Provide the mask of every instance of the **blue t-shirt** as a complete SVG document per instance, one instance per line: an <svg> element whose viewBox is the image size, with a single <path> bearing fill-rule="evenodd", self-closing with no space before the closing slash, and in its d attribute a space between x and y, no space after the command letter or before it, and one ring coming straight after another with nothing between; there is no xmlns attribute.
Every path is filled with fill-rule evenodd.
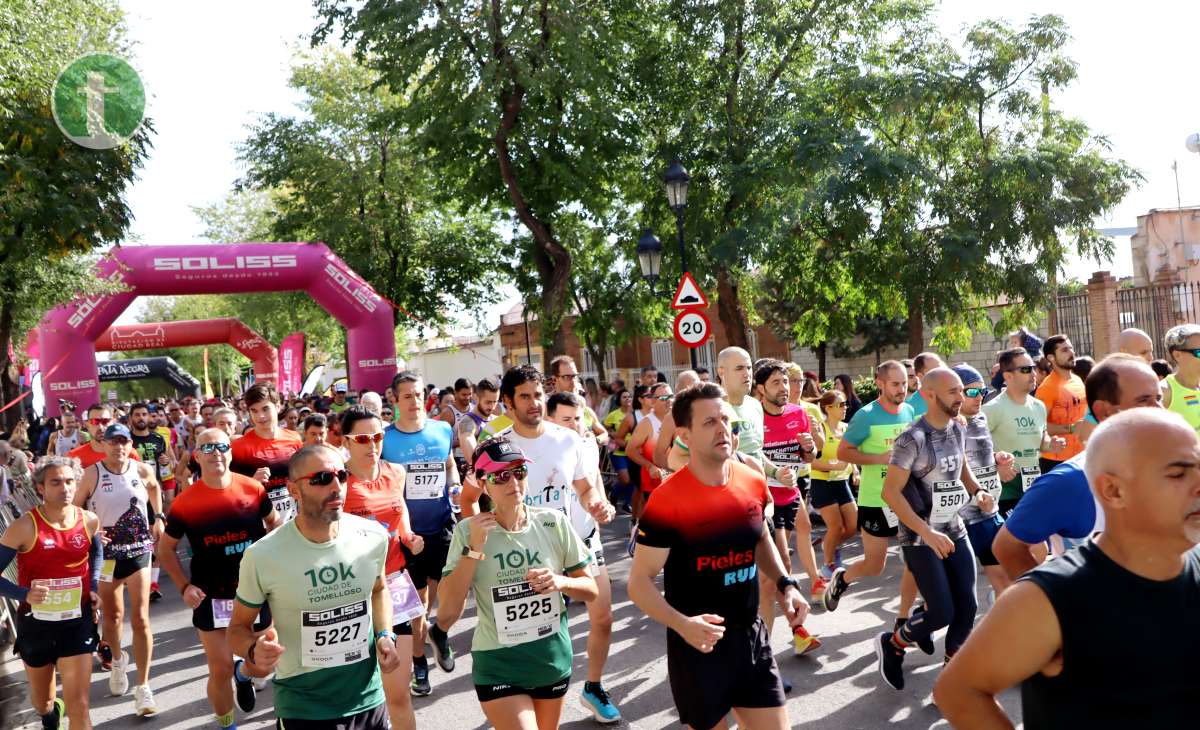
<svg viewBox="0 0 1200 730"><path fill-rule="evenodd" d="M1083 468L1083 453L1064 462L1035 480L1011 514L1006 519L1006 526L1014 537L1028 545L1043 542L1056 534L1064 538L1079 539L1089 536L1097 529L1097 514L1096 504Z"/></svg>
<svg viewBox="0 0 1200 730"><path fill-rule="evenodd" d="M909 395L905 402L913 408L914 414L914 420L925 414L928 408L927 404L919 390Z"/></svg>
<svg viewBox="0 0 1200 730"><path fill-rule="evenodd" d="M421 431L413 433L401 431L394 424L386 427L381 455L383 460L405 467L405 501L409 511L413 532L423 535L434 535L453 527L453 516L447 486L446 462L450 455L452 436L452 426L444 421L428 419Z"/></svg>

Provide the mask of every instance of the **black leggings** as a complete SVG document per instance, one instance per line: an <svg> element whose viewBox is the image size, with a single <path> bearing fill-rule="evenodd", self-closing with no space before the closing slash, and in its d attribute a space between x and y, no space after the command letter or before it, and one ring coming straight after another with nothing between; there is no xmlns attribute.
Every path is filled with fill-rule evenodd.
<svg viewBox="0 0 1200 730"><path fill-rule="evenodd" d="M965 642L973 627L977 608L975 559L967 537L954 539L954 551L944 559L939 558L936 552L926 545L902 547L906 567L912 572L925 603L925 612L915 612L901 631L901 638L913 642L926 638L939 629L948 627L945 643L946 656L952 656Z"/></svg>

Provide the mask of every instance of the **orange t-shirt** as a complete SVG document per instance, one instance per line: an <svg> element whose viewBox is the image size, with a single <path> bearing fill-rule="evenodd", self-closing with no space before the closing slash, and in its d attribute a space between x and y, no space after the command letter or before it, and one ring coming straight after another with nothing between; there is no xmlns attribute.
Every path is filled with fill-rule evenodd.
<svg viewBox="0 0 1200 730"><path fill-rule="evenodd" d="M405 560L401 545L412 537L404 494L404 481L401 470L391 463L380 461L380 474L375 480L362 480L351 474L348 481L344 507L344 511L379 523L388 531L389 541L385 570L389 575L405 568Z"/></svg>
<svg viewBox="0 0 1200 730"><path fill-rule="evenodd" d="M1046 407L1048 424L1064 426L1079 422L1085 417L1087 410L1086 396L1084 383L1077 375L1071 374L1067 380L1063 378L1054 370L1038 388L1035 395ZM1046 459L1057 461L1064 461L1075 456L1083 451L1083 445L1075 434L1063 434L1067 447L1055 454L1042 451L1041 456Z"/></svg>
<svg viewBox="0 0 1200 730"><path fill-rule="evenodd" d="M285 520L295 515L287 489L287 465L291 456L303 446L303 439L296 432L281 428L277 430L277 438L265 439L252 430L232 441L230 471L252 477L259 468L267 467L271 475L265 486L275 508Z"/></svg>
<svg viewBox="0 0 1200 730"><path fill-rule="evenodd" d="M87 442L72 449L68 452L67 456L71 458L75 458L80 461L82 468L86 468L104 459L105 453L100 451L96 451L92 446L92 442ZM140 457L130 444L128 451L129 458L135 461L141 461Z"/></svg>

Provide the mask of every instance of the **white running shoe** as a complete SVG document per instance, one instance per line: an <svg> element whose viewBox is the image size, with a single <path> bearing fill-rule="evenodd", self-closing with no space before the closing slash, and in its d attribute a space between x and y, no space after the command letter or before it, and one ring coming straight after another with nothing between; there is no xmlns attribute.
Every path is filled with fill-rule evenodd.
<svg viewBox="0 0 1200 730"><path fill-rule="evenodd" d="M134 688L135 712L138 716L149 716L157 714L159 710L156 705L152 691L148 685L139 685Z"/></svg>
<svg viewBox="0 0 1200 730"><path fill-rule="evenodd" d="M273 675L273 674L267 677L251 677L252 684L257 691L264 691L270 683Z"/></svg>
<svg viewBox="0 0 1200 730"><path fill-rule="evenodd" d="M110 694L113 696L124 696L128 691L129 687L129 683L127 675L128 653L122 651L119 657L114 658L110 672L109 682Z"/></svg>

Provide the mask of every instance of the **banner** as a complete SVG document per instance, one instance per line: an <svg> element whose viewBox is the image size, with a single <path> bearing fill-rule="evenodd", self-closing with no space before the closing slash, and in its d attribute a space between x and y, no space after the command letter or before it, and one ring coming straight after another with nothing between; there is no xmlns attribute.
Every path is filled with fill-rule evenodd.
<svg viewBox="0 0 1200 730"><path fill-rule="evenodd" d="M203 351L203 370L204 392L204 396L207 400L211 400L214 397L209 375L209 356L208 349L206 346Z"/></svg>
<svg viewBox="0 0 1200 730"><path fill-rule="evenodd" d="M279 391L286 396L290 397L301 393L305 355L305 336L303 332L295 332L284 338L280 344L278 358L280 372L279 381Z"/></svg>

